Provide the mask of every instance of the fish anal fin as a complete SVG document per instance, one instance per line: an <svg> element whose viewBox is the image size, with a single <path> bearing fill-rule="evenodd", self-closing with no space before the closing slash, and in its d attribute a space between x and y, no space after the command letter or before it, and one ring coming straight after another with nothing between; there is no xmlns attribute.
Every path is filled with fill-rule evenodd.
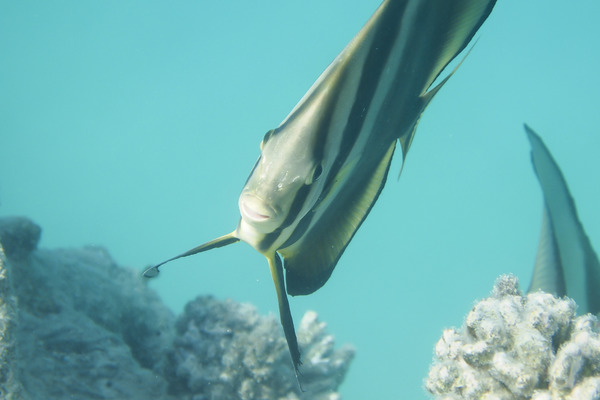
<svg viewBox="0 0 600 400"><path fill-rule="evenodd" d="M283 256L286 273L287 292L291 295L304 295L312 293L324 285L329 278L343 252L361 224L368 214L384 186L396 143L395 140L388 149L383 158L368 170L362 171L349 182L340 185L337 194L327 197L327 204L321 204L317 210L318 215L314 216L313 221L303 236L291 245L277 251ZM360 169L360 164L355 167Z"/></svg>

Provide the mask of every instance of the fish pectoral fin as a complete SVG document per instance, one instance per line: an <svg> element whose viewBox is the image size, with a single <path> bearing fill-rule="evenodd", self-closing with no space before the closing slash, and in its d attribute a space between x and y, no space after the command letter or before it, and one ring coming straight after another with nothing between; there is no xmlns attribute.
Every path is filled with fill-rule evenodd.
<svg viewBox="0 0 600 400"><path fill-rule="evenodd" d="M431 60L425 65L432 65L431 71L424 83L420 97L421 105L421 113L415 124L414 129L404 136L398 137L402 148L403 166L409 149L412 143L417 126L422 114L430 102L439 91L458 69L472 50L474 45L470 48L448 75L433 87L431 87L453 59L463 51L471 40L481 24L486 19L494 5L496 1L486 1L474 2L467 0L461 0L446 13L442 13L445 25L442 29L446 32L446 40L436 43L437 48L430 48ZM399 178L402 171L401 167L398 177Z"/></svg>
<svg viewBox="0 0 600 400"><path fill-rule="evenodd" d="M294 370L298 385L301 391L303 391L299 377L299 366L301 365L300 352L295 331L293 320L290 309L285 286L281 259L276 252L271 256L267 257L278 300L280 316L280 321L284 331Z"/></svg>
<svg viewBox="0 0 600 400"><path fill-rule="evenodd" d="M327 197L319 206L309 226L303 236L289 246L277 251L283 256L286 273L287 292L292 295L304 295L309 294L317 290L325 284L346 247L368 214L384 186L387 175L396 144L394 140L382 159L367 169L360 170L361 166L357 164L359 171L346 178L352 180L352 184L338 185L338 192Z"/></svg>
<svg viewBox="0 0 600 400"><path fill-rule="evenodd" d="M453 75L458 69L472 50L474 46L474 44L467 52L461 60L447 76L433 88L429 88L427 91L420 95L419 99L421 102L420 106L421 108L421 112L418 118L409 134L399 137L398 139L400 143L402 151L402 163L401 168L398 174L398 179L399 179L403 169L408 151L411 145L416 132L417 127L426 108L431 101L439 91Z"/></svg>
<svg viewBox="0 0 600 400"><path fill-rule="evenodd" d="M235 231L226 235L220 237L198 246L183 253L179 255L162 262L154 266L147 269L143 272L143 276L149 278L157 276L159 272L159 267L171 261L203 252L215 248L221 247L238 242L240 239L235 236Z"/></svg>
<svg viewBox="0 0 600 400"><path fill-rule="evenodd" d="M443 6L448 8L442 12L440 7L440 14L435 14L438 19L436 29L440 30L441 34L434 43L432 43L428 50L431 60L428 65L433 65L425 82L424 91L428 89L438 78L446 68L451 61L465 49L471 41L481 25L485 21L495 5L496 1L484 1L458 0L460 1L448 2ZM456 70L458 66L443 80L446 81ZM437 90L442 86L436 85Z"/></svg>

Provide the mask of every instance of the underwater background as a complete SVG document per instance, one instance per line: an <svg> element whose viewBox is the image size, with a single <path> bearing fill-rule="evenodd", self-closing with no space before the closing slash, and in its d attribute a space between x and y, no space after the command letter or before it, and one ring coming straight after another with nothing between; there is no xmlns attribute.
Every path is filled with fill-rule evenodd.
<svg viewBox="0 0 600 400"><path fill-rule="evenodd" d="M26 215L43 227L41 248L104 245L119 264L142 269L234 229L238 221L237 197L259 153L259 144L266 130L276 127L378 6L380 0L277 2L231 2L63 1L45 2L4 0L0 2L0 215ZM498 274L514 272L526 290L533 266L542 214L542 194L530 163L528 143L522 125L525 121L543 138L564 173L586 231L596 249L600 251L600 117L598 95L600 88L600 1L498 0L471 53L424 113L400 180L395 179L402 163L398 152L380 199L342 257L329 282L313 295L289 299L296 322L308 310L316 310L339 344L352 343L358 351L341 391L345 400L427 398L422 388L436 343L444 327L458 326L476 299L487 296ZM254 303L262 313L278 313L275 294L265 258L244 243L174 262L151 285L175 312L200 294Z"/></svg>

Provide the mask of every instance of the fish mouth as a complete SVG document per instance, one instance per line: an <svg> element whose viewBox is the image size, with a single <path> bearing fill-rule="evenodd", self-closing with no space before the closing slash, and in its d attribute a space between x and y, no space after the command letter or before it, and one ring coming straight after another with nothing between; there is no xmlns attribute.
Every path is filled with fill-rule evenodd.
<svg viewBox="0 0 600 400"><path fill-rule="evenodd" d="M269 219L270 217L269 215L263 214L251 208L246 202L242 202L240 206L242 213L247 217L253 220L258 221L264 221Z"/></svg>
<svg viewBox="0 0 600 400"><path fill-rule="evenodd" d="M264 200L256 195L243 193L240 197L239 202L239 207L242 218L251 224L261 224L268 223L276 218L277 214L272 208L265 204Z"/></svg>

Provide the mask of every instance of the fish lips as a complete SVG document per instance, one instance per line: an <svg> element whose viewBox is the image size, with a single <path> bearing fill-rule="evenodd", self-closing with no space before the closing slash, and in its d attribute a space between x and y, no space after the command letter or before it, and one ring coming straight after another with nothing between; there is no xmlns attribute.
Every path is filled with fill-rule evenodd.
<svg viewBox="0 0 600 400"><path fill-rule="evenodd" d="M254 194L248 193L242 193L239 199L239 207L242 219L258 231L264 233L268 233L273 231L279 227L281 218L279 214L260 197Z"/></svg>

